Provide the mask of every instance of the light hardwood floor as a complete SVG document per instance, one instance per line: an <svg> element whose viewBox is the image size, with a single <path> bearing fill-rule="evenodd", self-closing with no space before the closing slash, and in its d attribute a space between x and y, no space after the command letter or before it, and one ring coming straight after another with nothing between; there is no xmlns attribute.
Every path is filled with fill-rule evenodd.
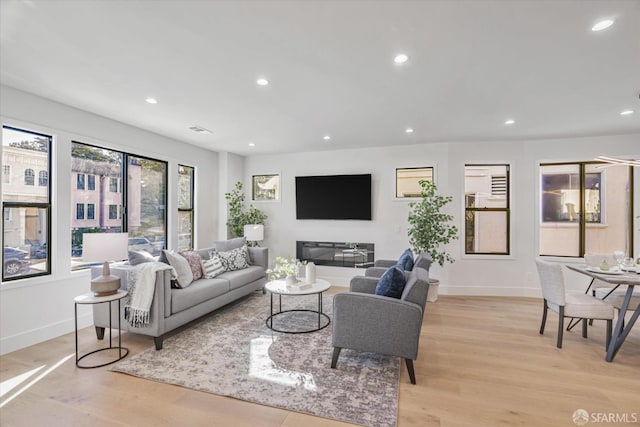
<svg viewBox="0 0 640 427"><path fill-rule="evenodd" d="M419 357L415 364L417 385L411 385L403 364L400 385L398 426L476 427L481 426L574 426L571 416L576 409L583 408L590 412L637 414L638 423L601 423L606 426L623 425L640 425L640 324L636 326L613 362L604 361L604 322L596 322L589 330L589 339L582 339L579 327L566 333L562 350L555 347L557 316L550 311L545 336L538 333L542 304L540 299L519 298L441 296L437 303L428 305L422 332ZM74 362L74 337L73 333L0 357L0 380L4 382L33 370L39 370L0 398L0 423L3 427L20 426L279 426L285 427L348 426L338 422L141 379L108 371L108 367L89 370L76 369ZM153 345L151 338L124 332L123 343L133 355ZM96 345L93 327L80 330L80 349L86 350Z"/></svg>

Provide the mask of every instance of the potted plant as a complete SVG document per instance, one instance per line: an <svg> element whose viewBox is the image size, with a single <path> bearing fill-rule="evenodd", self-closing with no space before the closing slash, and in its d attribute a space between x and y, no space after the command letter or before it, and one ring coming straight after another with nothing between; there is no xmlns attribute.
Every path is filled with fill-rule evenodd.
<svg viewBox="0 0 640 427"><path fill-rule="evenodd" d="M430 181L422 180L419 183L422 189L421 194L422 199L418 202L409 203L410 211L408 217L409 226L408 231L410 244L415 253L426 253L431 255L433 261L442 266L447 262L454 262L453 258L446 250L445 245L458 238L458 228L450 222L454 219L452 215L442 212L443 207L452 201L452 197L438 194L436 185ZM437 298L437 289L438 281L430 279L431 284L429 294L429 300L434 302Z"/></svg>
<svg viewBox="0 0 640 427"><path fill-rule="evenodd" d="M244 226L248 224L264 224L267 219L267 215L262 211L250 205L247 211L244 207L245 196L243 190L243 184L238 180L233 191L225 193L225 198L228 203L228 220L226 224L229 228L230 237L242 237L244 234Z"/></svg>
<svg viewBox="0 0 640 427"><path fill-rule="evenodd" d="M266 271L269 276L270 280L275 280L285 278L287 285L295 284L298 281L296 276L298 272L300 264L300 260L293 258L282 257L278 256L280 257L276 257L275 264L273 268Z"/></svg>

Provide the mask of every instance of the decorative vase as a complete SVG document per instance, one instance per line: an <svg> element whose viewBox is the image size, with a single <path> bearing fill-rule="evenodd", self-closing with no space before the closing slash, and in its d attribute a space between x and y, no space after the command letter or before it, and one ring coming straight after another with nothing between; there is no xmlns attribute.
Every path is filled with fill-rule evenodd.
<svg viewBox="0 0 640 427"><path fill-rule="evenodd" d="M314 263L312 262L308 262L305 269L305 282L309 284L314 284L316 280L316 267Z"/></svg>
<svg viewBox="0 0 640 427"><path fill-rule="evenodd" d="M294 275L289 275L285 277L285 282L287 286L294 285L298 282L297 277Z"/></svg>

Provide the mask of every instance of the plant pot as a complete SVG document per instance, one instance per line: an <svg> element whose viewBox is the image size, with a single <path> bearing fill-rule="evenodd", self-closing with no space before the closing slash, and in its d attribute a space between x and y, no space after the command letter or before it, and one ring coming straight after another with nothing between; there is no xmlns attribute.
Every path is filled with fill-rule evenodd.
<svg viewBox="0 0 640 427"><path fill-rule="evenodd" d="M285 283L287 286L294 285L299 281L295 275L287 275L285 279Z"/></svg>
<svg viewBox="0 0 640 427"><path fill-rule="evenodd" d="M427 299L428 302L436 302L438 298L439 282L440 284L439 280L435 279L429 279L429 287Z"/></svg>

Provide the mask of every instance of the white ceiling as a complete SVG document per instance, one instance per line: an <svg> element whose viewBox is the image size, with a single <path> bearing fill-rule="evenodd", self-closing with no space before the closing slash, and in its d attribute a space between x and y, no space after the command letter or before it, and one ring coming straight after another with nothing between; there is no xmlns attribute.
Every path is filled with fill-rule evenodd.
<svg viewBox="0 0 640 427"><path fill-rule="evenodd" d="M640 1L159 1L13 1L1 0L0 53L1 83L199 146L241 154L286 152L438 142L530 139L640 132ZM606 31L591 32L591 25L609 16L617 22ZM400 51L409 55L409 61L400 67L392 59ZM212 130L212 135L195 133L187 128L196 125ZM272 84L262 88L254 83L258 77L267 77ZM159 99L157 106L145 103L148 95ZM636 112L628 117L618 114L627 108ZM517 120L514 126L503 125L508 117ZM408 126L416 129L412 135L403 132Z"/></svg>

